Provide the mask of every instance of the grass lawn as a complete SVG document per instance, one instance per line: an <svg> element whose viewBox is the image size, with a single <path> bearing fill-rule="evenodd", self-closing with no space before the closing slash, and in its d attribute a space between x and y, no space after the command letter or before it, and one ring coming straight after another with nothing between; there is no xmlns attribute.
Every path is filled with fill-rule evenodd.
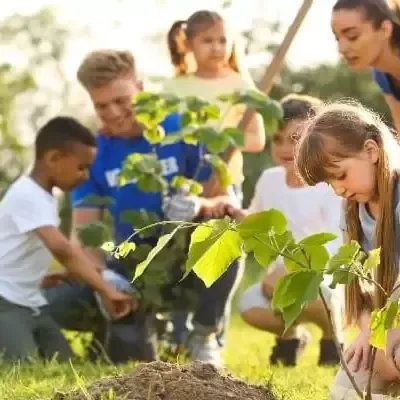
<svg viewBox="0 0 400 400"><path fill-rule="evenodd" d="M233 375L242 378L248 382L261 384L271 381L274 389L284 400L322 400L327 398L327 392L335 373L335 369L325 368L319 368L317 364L319 332L311 327L309 328L314 334L313 340L304 353L298 366L294 368L287 368L279 367L271 368L268 364L268 358L273 342L273 336L246 326L236 315L232 320L225 357L227 370ZM50 399L56 391L69 391L81 384L87 383L102 376L120 374L132 368L132 364L117 368L107 365L75 364L73 368L69 365L60 365L51 362L46 365L39 363L29 366L25 365L12 368L0 365L0 399L13 400ZM251 262L240 289L239 293L249 284L256 279L257 272Z"/></svg>

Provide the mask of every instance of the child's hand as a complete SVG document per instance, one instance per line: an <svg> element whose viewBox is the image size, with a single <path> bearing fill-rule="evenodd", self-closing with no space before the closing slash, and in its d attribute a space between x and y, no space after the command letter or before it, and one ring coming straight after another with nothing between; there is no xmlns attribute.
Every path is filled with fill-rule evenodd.
<svg viewBox="0 0 400 400"><path fill-rule="evenodd" d="M230 201L226 197L222 198L202 198L201 214L207 218L220 218L224 217L227 213L227 209L230 205Z"/></svg>
<svg viewBox="0 0 400 400"><path fill-rule="evenodd" d="M104 304L113 319L118 319L122 318L127 315L132 311L136 311L138 307L138 301L130 294L126 294L118 291L111 287L103 294L101 294Z"/></svg>
<svg viewBox="0 0 400 400"><path fill-rule="evenodd" d="M247 211L240 208L238 208L234 206L228 206L226 209L227 214L234 219L238 221L240 221L244 219L248 214Z"/></svg>
<svg viewBox="0 0 400 400"><path fill-rule="evenodd" d="M389 360L393 362L396 369L400 371L400 328L392 328L394 329L389 329L387 332L386 345L386 356Z"/></svg>
<svg viewBox="0 0 400 400"><path fill-rule="evenodd" d="M360 366L365 369L369 369L369 359L370 351L371 347L369 343L369 330L367 331L362 331L356 339L346 350L344 354L344 358L345 362L349 365L349 367L353 372L357 372L360 368Z"/></svg>

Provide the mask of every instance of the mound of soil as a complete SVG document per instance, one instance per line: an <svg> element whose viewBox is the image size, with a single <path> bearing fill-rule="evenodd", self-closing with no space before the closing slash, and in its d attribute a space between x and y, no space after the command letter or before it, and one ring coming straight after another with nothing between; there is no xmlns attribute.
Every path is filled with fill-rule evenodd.
<svg viewBox="0 0 400 400"><path fill-rule="evenodd" d="M212 365L198 362L180 366L163 362L141 363L129 374L122 377L104 378L92 384L87 390L93 400L100 400L106 398L111 389L115 394L117 400L246 400L277 400L269 388L253 385L249 385L244 382L229 376L221 375ZM52 400L87 400L87 396L82 393L75 392L68 394L57 394Z"/></svg>

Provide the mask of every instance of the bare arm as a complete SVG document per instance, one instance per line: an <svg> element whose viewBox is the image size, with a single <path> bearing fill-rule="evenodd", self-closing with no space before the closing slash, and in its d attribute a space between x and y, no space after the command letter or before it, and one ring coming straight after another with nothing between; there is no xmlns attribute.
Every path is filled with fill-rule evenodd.
<svg viewBox="0 0 400 400"><path fill-rule="evenodd" d="M244 133L244 146L241 150L245 152L249 152L254 153L260 152L264 149L266 140L265 135L265 130L263 121L262 117L258 113L254 113L249 124Z"/></svg>
<svg viewBox="0 0 400 400"><path fill-rule="evenodd" d="M82 279L100 293L107 293L109 286L105 283L97 269L96 265L90 258L86 256L82 248L78 245L70 242L62 233L58 228L50 226L37 228L36 232L39 238L58 261L67 268L67 269L74 277Z"/></svg>
<svg viewBox="0 0 400 400"><path fill-rule="evenodd" d="M44 226L35 230L37 235L47 248L60 263L65 266L72 276L81 279L91 286L103 299L107 308L113 317L117 319L127 315L132 309L133 305L133 301L132 297L117 291L108 284L102 277L95 263L88 257L80 246L71 242L59 229L53 226Z"/></svg>
<svg viewBox="0 0 400 400"><path fill-rule="evenodd" d="M92 208L77 208L72 211L72 230L71 239L72 243L76 244L80 244L80 242L76 232L78 226L96 221L102 221L104 212L100 209ZM95 262L97 267L103 269L105 261L103 253L99 249L95 248L86 247L85 252L92 261Z"/></svg>
<svg viewBox="0 0 400 400"><path fill-rule="evenodd" d="M388 95L384 95L384 97L388 105L391 112L391 115L398 135L400 135L400 102L395 99L394 96Z"/></svg>

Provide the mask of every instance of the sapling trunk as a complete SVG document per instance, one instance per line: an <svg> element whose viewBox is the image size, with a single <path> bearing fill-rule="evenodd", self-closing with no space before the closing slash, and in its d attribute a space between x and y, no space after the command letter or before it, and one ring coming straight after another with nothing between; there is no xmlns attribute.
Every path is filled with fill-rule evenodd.
<svg viewBox="0 0 400 400"><path fill-rule="evenodd" d="M363 399L364 397L362 392L358 386L345 361L343 355L342 349L338 340L335 327L333 321L331 312L322 292L321 287L319 290L319 294L323 303L323 304L328 316L329 324L331 325L333 334L333 338L342 366L346 373L356 392L360 399Z"/></svg>

